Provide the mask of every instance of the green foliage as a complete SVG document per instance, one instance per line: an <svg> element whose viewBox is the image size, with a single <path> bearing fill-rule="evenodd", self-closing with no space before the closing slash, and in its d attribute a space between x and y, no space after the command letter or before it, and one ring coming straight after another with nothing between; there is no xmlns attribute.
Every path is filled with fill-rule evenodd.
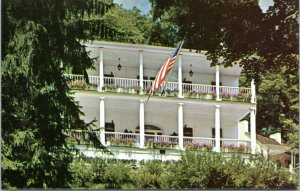
<svg viewBox="0 0 300 191"><path fill-rule="evenodd" d="M105 26L112 29L117 32L117 35L112 39L115 41L123 42L138 43L147 43L150 30L151 24L148 18L144 16L141 16L140 10L134 7L132 10L125 10L124 8L117 6L113 8L102 17Z"/></svg>
<svg viewBox="0 0 300 191"><path fill-rule="evenodd" d="M94 171L93 167L91 164L87 163L83 160L79 160L81 159L77 160L74 160L72 164L70 166L71 171L73 176L72 175L71 188L79 189L77 188L89 188L93 185Z"/></svg>
<svg viewBox="0 0 300 191"><path fill-rule="evenodd" d="M274 5L266 13L262 13L257 1L253 0L239 1L225 1L219 0L213 1L201 0L197 1L189 0L179 0L175 2L168 0L151 0L153 9L153 15L154 23L167 23L177 29L170 33L170 27L164 28L153 25L153 35L157 38L152 42L159 42L168 46L175 43L180 39L185 39L185 46L192 49L201 50L208 50L207 54L208 58L212 61L212 65L221 64L226 67L238 64L243 67L241 85L245 85L249 86L252 79L254 79L256 84L258 101L257 123L258 133L261 129L270 127L282 132L284 141L294 148L299 148L297 139L298 135L298 131L295 125L299 123L298 110L298 94L299 90L298 83L298 69L299 55L298 57L299 27L298 19L299 11L298 7L299 2L295 0L288 1L274 0ZM173 42L165 41L166 36L156 37L159 34L171 34Z"/></svg>
<svg viewBox="0 0 300 191"><path fill-rule="evenodd" d="M2 180L4 189L13 188L67 188L71 178L70 166L73 156L66 143L62 130L66 128L85 128L89 126L80 119L81 114L78 104L74 100L67 85L66 80L63 74L68 66L72 67L80 73L91 67L92 62L85 51L85 47L78 41L87 39L83 30L79 30L84 24L81 19L87 11L101 6L94 4L95 0L85 1L71 1L67 0L57 1L37 1L31 0L25 1L11 0L3 2L3 32L1 73L2 77L2 137L1 141L2 149Z"/></svg>
<svg viewBox="0 0 300 191"><path fill-rule="evenodd" d="M140 168L135 171L132 179L134 180L136 188L145 189L159 189L161 188L160 183L161 185L161 177L165 171L162 165L164 165L159 161L147 161L149 162L145 162Z"/></svg>
<svg viewBox="0 0 300 191"><path fill-rule="evenodd" d="M131 183L130 172L131 174L131 169L123 163L117 162L118 163L113 163L107 166L103 175L103 179L105 186L105 188L112 188L117 189L115 188L120 188L125 184L129 184Z"/></svg>
<svg viewBox="0 0 300 191"><path fill-rule="evenodd" d="M250 158L245 158L239 155L233 155L229 157L222 156L218 153L208 152L199 153L189 152L183 155L181 161L170 161L166 162L158 161L153 161L139 162L137 168L133 168L136 163L126 161L95 159L76 159L77 161L73 167L74 177L72 188L99 188L114 189L118 188L143 189L294 189L298 183L292 180L293 176L287 169L281 168L277 168L275 164L267 160L262 156L250 156Z"/></svg>

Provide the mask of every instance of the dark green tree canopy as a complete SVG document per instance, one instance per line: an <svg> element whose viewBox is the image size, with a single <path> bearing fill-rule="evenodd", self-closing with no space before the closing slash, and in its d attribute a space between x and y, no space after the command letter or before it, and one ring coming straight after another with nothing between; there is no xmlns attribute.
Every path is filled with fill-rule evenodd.
<svg viewBox="0 0 300 191"><path fill-rule="evenodd" d="M73 156L66 143L65 136L61 130L68 128L86 128L91 124L85 124L80 118L81 113L78 103L75 102L67 85L67 80L63 75L67 66L75 68L81 73L92 66L92 62L80 41L89 39L89 35L82 29L88 24L82 19L89 14L96 14L103 15L108 9L109 1L92 0L88 1L59 0L55 1L49 0L42 1L28 0L11 0L3 2L2 10L3 14L2 58L2 107L1 111L2 123L2 182L3 188L66 188L71 177L69 169L69 165L72 160Z"/></svg>
<svg viewBox="0 0 300 191"><path fill-rule="evenodd" d="M221 64L227 67L237 64L243 67L242 78L244 79L241 84L249 86L252 79L254 79L256 84L258 95L258 109L257 122L258 130L265 128L271 127L282 131L284 140L288 142L288 137L295 137L295 125L298 124L298 94L299 90L298 83L298 51L299 31L298 33L299 24L297 19L299 15L299 2L295 0L288 1L274 0L274 4L266 13L262 13L257 0L251 0L227 1L219 0L177 0L173 1L167 0L151 0L153 9L153 16L154 22L165 23L169 23L169 26L174 26L177 30L170 33L174 38L168 38L173 42L167 42L164 35L157 35L171 32L167 29L158 26L154 24L153 31L155 38L151 38L150 42L154 43L161 42L168 46L175 43L180 39L185 39L185 46L192 49L201 50L208 50L207 54L208 58L212 61L212 65Z"/></svg>

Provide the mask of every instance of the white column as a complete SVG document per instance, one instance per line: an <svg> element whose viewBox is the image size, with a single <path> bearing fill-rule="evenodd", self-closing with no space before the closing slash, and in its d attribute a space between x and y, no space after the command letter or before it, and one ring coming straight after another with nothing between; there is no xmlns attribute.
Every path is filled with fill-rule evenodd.
<svg viewBox="0 0 300 191"><path fill-rule="evenodd" d="M220 105L216 105L215 116L215 139L216 143L215 150L216 152L220 152Z"/></svg>
<svg viewBox="0 0 300 191"><path fill-rule="evenodd" d="M100 142L103 144L101 145L106 145L105 140L105 106L104 102L105 98L103 97L99 97L100 99L99 110L100 108L100 117L99 121L100 125L99 123L100 133Z"/></svg>
<svg viewBox="0 0 300 191"><path fill-rule="evenodd" d="M251 144L251 154L255 154L256 152L256 109L255 107L251 107L250 110L251 110L250 113L250 128Z"/></svg>
<svg viewBox="0 0 300 191"><path fill-rule="evenodd" d="M178 139L179 149L183 150L181 149L185 148L183 146L183 125L184 127L183 120L183 103L178 103Z"/></svg>
<svg viewBox="0 0 300 191"><path fill-rule="evenodd" d="M251 85L251 103L256 103L255 96L256 98L255 86L254 81L252 78Z"/></svg>
<svg viewBox="0 0 300 191"><path fill-rule="evenodd" d="M100 47L99 62L99 82L98 91L100 92L104 91L102 89L104 85L104 73L103 69L104 71L103 62L103 47Z"/></svg>
<svg viewBox="0 0 300 191"><path fill-rule="evenodd" d="M142 148L144 147L144 138L145 140L144 135L144 104L145 100L140 100L140 104L139 119L140 134L140 138L139 147Z"/></svg>
<svg viewBox="0 0 300 191"><path fill-rule="evenodd" d="M215 75L216 81L216 101L220 101L220 76L219 65L216 65L216 72L215 70L216 77Z"/></svg>
<svg viewBox="0 0 300 191"><path fill-rule="evenodd" d="M182 83L182 54L177 55L179 56L178 61L178 92L179 90L178 98L183 98Z"/></svg>
<svg viewBox="0 0 300 191"><path fill-rule="evenodd" d="M143 93L143 88L144 90L143 83L143 50L139 50L139 76L140 80L139 78L140 87L141 91L140 92L141 96Z"/></svg>

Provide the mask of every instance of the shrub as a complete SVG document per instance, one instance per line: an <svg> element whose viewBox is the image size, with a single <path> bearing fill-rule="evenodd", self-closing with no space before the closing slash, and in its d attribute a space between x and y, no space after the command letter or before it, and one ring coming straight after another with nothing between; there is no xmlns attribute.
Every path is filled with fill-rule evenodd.
<svg viewBox="0 0 300 191"><path fill-rule="evenodd" d="M81 159L75 159L70 166L73 178L71 183L70 184L71 188L89 188L92 186L93 182L93 169L92 169L90 164Z"/></svg>
<svg viewBox="0 0 300 191"><path fill-rule="evenodd" d="M161 188L160 181L160 176L164 173L163 164L162 162L158 161L148 161L140 168L135 172L133 177L135 184L136 188L143 189L149 188L154 189L159 189Z"/></svg>
<svg viewBox="0 0 300 191"><path fill-rule="evenodd" d="M121 162L115 162L117 163L113 163L106 166L105 171L103 175L103 179L105 186L105 188L112 189L118 188L122 188L122 185L128 184L127 185L132 183L131 176L131 168L130 168L125 164Z"/></svg>

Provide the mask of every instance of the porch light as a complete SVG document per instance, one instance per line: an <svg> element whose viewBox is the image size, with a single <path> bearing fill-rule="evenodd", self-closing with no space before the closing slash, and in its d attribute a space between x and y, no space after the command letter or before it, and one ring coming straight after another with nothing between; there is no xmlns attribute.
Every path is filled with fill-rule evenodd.
<svg viewBox="0 0 300 191"><path fill-rule="evenodd" d="M117 67L119 71L120 71L122 67L120 63L120 58L118 58L119 62L118 66Z"/></svg>
<svg viewBox="0 0 300 191"><path fill-rule="evenodd" d="M193 76L192 65L193 64L190 64L190 68L189 75L192 77Z"/></svg>

